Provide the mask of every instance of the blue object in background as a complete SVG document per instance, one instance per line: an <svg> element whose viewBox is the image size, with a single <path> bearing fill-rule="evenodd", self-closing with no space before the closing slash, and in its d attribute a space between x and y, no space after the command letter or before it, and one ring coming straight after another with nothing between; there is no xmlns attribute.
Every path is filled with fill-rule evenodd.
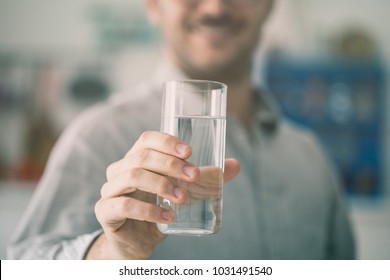
<svg viewBox="0 0 390 280"><path fill-rule="evenodd" d="M360 195L372 197L383 195L383 182L382 178L383 160L382 156L384 152L382 145L383 140L385 75L383 65L377 59L357 61L347 60L302 61L271 56L265 65L265 81L269 89L275 96L280 104L283 114L294 121L309 127L315 131L324 147L339 167L347 192L354 195Z"/></svg>

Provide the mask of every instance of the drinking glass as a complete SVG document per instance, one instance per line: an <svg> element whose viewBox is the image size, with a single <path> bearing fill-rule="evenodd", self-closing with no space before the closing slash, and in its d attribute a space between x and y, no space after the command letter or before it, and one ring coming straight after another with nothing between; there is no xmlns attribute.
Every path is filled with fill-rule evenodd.
<svg viewBox="0 0 390 280"><path fill-rule="evenodd" d="M178 137L192 147L192 155L186 160L200 167L200 179L193 183L189 183L173 178L169 178L174 184L187 189L188 198L184 204L176 204L162 197L157 196L157 204L162 207L173 210L177 216L172 224L158 224L159 230L166 234L191 235L198 236L217 233L221 227L223 194L223 174L225 154L225 141L227 85L215 81L195 80L184 80L182 81L171 81L164 84L163 89L161 131Z"/></svg>

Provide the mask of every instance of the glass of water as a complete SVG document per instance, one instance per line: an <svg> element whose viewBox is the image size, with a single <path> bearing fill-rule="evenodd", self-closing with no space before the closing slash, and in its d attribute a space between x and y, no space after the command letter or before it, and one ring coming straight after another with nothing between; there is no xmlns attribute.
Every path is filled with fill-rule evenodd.
<svg viewBox="0 0 390 280"><path fill-rule="evenodd" d="M189 199L183 204L176 204L162 197L157 196L157 205L175 211L176 219L172 224L158 224L159 230L166 234L193 235L198 236L217 233L221 227L223 183L223 174L225 155L226 102L227 98L227 85L218 82L199 80L184 80L182 81L171 81L164 84L163 89L161 131L178 137L192 147L192 156L186 160L196 165L200 168L200 176L198 182L188 183L174 178L170 178L174 184L187 189Z"/></svg>

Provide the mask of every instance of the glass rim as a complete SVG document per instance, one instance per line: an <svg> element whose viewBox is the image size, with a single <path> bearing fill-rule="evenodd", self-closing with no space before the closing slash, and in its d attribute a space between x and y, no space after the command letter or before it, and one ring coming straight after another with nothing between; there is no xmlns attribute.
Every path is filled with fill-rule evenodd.
<svg viewBox="0 0 390 280"><path fill-rule="evenodd" d="M173 83L180 84L185 84L192 85L190 84L197 85L214 85L210 88L199 88L195 90L199 91L203 91L218 90L227 90L227 85L224 83L216 81L203 79L179 79L177 80L171 80L163 83L164 88L165 88L170 84L175 84Z"/></svg>

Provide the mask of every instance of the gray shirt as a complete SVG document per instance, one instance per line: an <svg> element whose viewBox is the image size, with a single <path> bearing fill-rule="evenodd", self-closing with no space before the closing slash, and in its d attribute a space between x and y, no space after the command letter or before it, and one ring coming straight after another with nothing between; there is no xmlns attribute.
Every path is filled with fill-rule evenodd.
<svg viewBox="0 0 390 280"><path fill-rule="evenodd" d="M251 130L246 129L232 115L227 118L226 156L237 158L241 164L241 173L224 187L222 228L218 234L204 237L169 236L157 246L151 258L158 259L350 259L355 257L354 241L339 181L336 173L313 136L309 131L282 118L268 95L258 94L258 112L252 124ZM144 130L159 130L160 118L161 86L163 82L184 76L170 65L163 64L148 82L139 86L127 95L121 95L87 111L67 128L53 150L44 174L28 207L13 237L8 251L10 259L82 259L91 243L102 230L94 215L94 205L100 197L100 189L105 181L105 172L108 165L122 158Z"/></svg>

